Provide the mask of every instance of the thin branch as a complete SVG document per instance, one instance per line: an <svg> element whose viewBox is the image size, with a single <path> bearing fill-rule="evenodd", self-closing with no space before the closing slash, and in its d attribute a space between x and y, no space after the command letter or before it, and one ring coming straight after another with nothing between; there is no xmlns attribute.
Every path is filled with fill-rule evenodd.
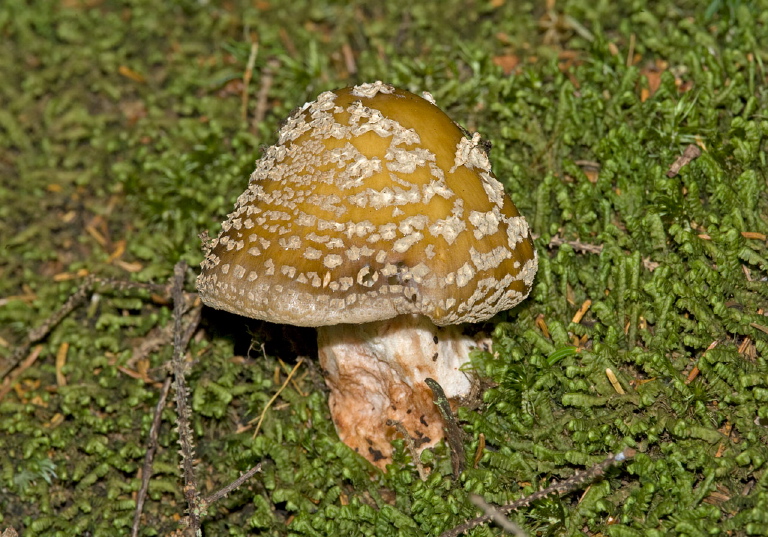
<svg viewBox="0 0 768 537"><path fill-rule="evenodd" d="M553 494L560 496L575 490L582 485L604 475L607 469L634 456L636 452L634 449L628 448L619 453L611 455L602 462L587 470L576 474L562 482L553 485L507 505L497 508L497 513L506 514ZM487 514L466 522L452 529L442 533L440 537L456 537L474 528L492 520L492 516Z"/></svg>
<svg viewBox="0 0 768 537"><path fill-rule="evenodd" d="M4 398L7 393L11 390L18 377L27 369L33 365L43 350L43 345L36 346L20 366L7 378L5 380L4 386L0 387L0 401Z"/></svg>
<svg viewBox="0 0 768 537"><path fill-rule="evenodd" d="M269 92L274 81L274 74L280 65L279 60L272 58L267 61L261 73L260 86L257 96L257 101L252 124L252 129L257 132L259 126L263 121L266 115L268 107L268 100Z"/></svg>
<svg viewBox="0 0 768 537"><path fill-rule="evenodd" d="M87 298L91 291L95 281L95 277L90 274L81 285L58 310L51 315L38 327L28 332L26 341L19 345L10 356L8 360L9 363L5 370L0 374L0 380L4 379L10 371L14 369L28 353L31 346L41 340L70 313L79 306L86 302Z"/></svg>
<svg viewBox="0 0 768 537"><path fill-rule="evenodd" d="M165 380L162 388L158 402L155 408L155 412L149 434L149 446L146 453L144 464L142 470L142 480L141 487L138 493L131 537L138 537L140 521L152 471L152 464L157 447L157 440L162 416L162 412L166 404L171 385L172 377L168 376Z"/></svg>
<svg viewBox="0 0 768 537"><path fill-rule="evenodd" d="M575 250L593 254L600 254L603 250L603 245L599 245L580 242L582 241L569 241L556 235L554 235L550 240L547 246L549 248L566 244L570 246ZM644 268L646 268L649 272L653 272L659 265L659 263L651 260L651 259L647 257L642 260Z"/></svg>
<svg viewBox="0 0 768 537"><path fill-rule="evenodd" d="M137 498L136 512L135 512L132 530L132 537L136 537L138 534L140 521L144 503L146 499L149 483L152 473L152 464L157 447L157 440L162 416L162 412L166 405L168 396L172 382L172 376L168 375L166 378L162 387L159 400L155 408L155 412L149 434L149 443L142 471L142 483ZM182 334L181 347L186 348L198 326L201 316L202 306L194 306L191 317L186 328ZM186 302L184 306L186 309Z"/></svg>
<svg viewBox="0 0 768 537"><path fill-rule="evenodd" d="M185 367L184 362L185 347L182 329L182 321L185 305L183 287L187 265L182 260L174 268L174 274L172 292L174 303L174 344L172 364L174 379L174 385L178 422L177 427L182 459L181 467L184 475L184 494L188 504L189 518L189 525L196 535L200 533L200 518L203 513L200 507L200 500L194 468L194 447L193 436L190 425L191 413L188 403L188 392L185 381L184 372Z"/></svg>
<svg viewBox="0 0 768 537"><path fill-rule="evenodd" d="M584 243L580 241L569 241L562 238L555 234L549 241L548 247L557 246L567 244L575 250L593 254L598 254L602 252L604 246L587 243Z"/></svg>
<svg viewBox="0 0 768 537"><path fill-rule="evenodd" d="M469 498L472 503L481 510L495 523L506 532L514 535L517 537L527 537L525 532L516 524L507 518L493 506L487 503L483 497L477 494L470 494Z"/></svg>
<svg viewBox="0 0 768 537"><path fill-rule="evenodd" d="M8 364L6 368L0 375L0 380L4 379L22 360L26 356L33 345L43 339L67 316L78 307L86 303L89 295L98 287L102 287L119 292L138 289L168 295L168 288L164 285L150 284L98 278L92 275L88 275L78 289L73 293L61 307L52 314L38 327L28 332L26 340L17 347L8 359Z"/></svg>
<svg viewBox="0 0 768 537"><path fill-rule="evenodd" d="M260 462L228 485L202 500L203 505L207 507L222 498L227 496L228 494L236 489L246 481L262 469L262 462Z"/></svg>

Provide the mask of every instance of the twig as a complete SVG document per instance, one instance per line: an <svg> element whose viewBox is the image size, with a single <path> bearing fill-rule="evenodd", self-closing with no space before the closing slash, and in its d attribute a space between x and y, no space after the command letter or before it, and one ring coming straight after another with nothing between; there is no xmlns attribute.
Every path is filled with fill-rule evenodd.
<svg viewBox="0 0 768 537"><path fill-rule="evenodd" d="M590 469L576 474L562 482L553 485L507 505L497 508L498 513L506 514L553 494L562 495L575 490L580 486L601 476L612 466L633 457L636 451L630 447L621 452L610 456ZM440 537L456 537L476 527L492 520L491 516L486 514L466 522L452 529L442 533Z"/></svg>
<svg viewBox="0 0 768 537"><path fill-rule="evenodd" d="M253 436L254 438L258 433L262 423L267 411L280 394L288 384L295 373L303 362L304 358L299 358L293 369L291 371L285 381L278 390L268 402L262 412L258 420ZM249 424L253 422L253 419Z"/></svg>
<svg viewBox="0 0 768 537"><path fill-rule="evenodd" d="M472 503L480 509L495 523L505 531L514 535L517 537L527 537L525 532L516 524L507 518L493 506L487 503L482 496L475 494L470 494L469 498Z"/></svg>
<svg viewBox="0 0 768 537"><path fill-rule="evenodd" d="M349 76L357 74L358 69L355 60L354 53L347 40L342 45L342 55L344 59L345 65L347 71Z"/></svg>
<svg viewBox="0 0 768 537"><path fill-rule="evenodd" d="M454 479L458 479L463 470L465 455L462 439L463 435L456 421L447 398L441 386L434 379L426 378L425 382L433 392L433 399L443 418L446 431L446 438L451 454L451 459Z"/></svg>
<svg viewBox="0 0 768 537"><path fill-rule="evenodd" d="M249 94L248 90L250 82L252 78L253 70L258 51L258 39L253 39L251 45L250 54L247 63L246 69L243 75L243 87L241 97L241 117L244 123L247 119L248 96Z"/></svg>
<svg viewBox="0 0 768 537"><path fill-rule="evenodd" d="M236 479L231 483L223 488L202 500L203 505L207 507L222 498L227 496L231 492L236 489L247 480L262 469L262 462L260 462Z"/></svg>
<svg viewBox="0 0 768 537"><path fill-rule="evenodd" d="M163 285L141 283L109 279L103 279L88 275L80 286L67 300L60 308L51 315L39 326L28 333L25 341L18 346L8 359L8 366L0 375L0 380L4 379L21 361L28 353L31 346L43 339L68 315L78 307L86 302L88 297L96 287L104 287L117 292L137 289L164 294L168 293L167 286Z"/></svg>
<svg viewBox="0 0 768 537"><path fill-rule="evenodd" d="M684 382L687 385L691 383L699 374L700 370L695 363L689 374ZM720 340L714 340L702 354L701 359L705 356L707 352L713 349L718 346Z"/></svg>
<svg viewBox="0 0 768 537"><path fill-rule="evenodd" d="M593 254L600 254L603 250L603 245L597 245L588 243L584 243L580 241L568 241L555 234L550 240L547 246L550 248L554 246L559 246L566 244L570 246L575 250ZM643 258L642 260L644 268L646 268L649 272L653 272L659 265L659 263L653 261L649 258Z"/></svg>
<svg viewBox="0 0 768 537"><path fill-rule="evenodd" d="M152 472L152 463L157 447L157 439L162 416L162 411L165 408L173 377L169 375L166 378L161 389L159 400L155 408L155 412L149 434L149 443L142 471L142 483L137 498L137 502L132 531L132 537L136 537L138 534L140 520ZM182 334L181 347L185 349L197 328L201 317L202 307L196 304L191 314L191 318ZM186 302L182 301L184 305L186 311Z"/></svg>
<svg viewBox="0 0 768 537"><path fill-rule="evenodd" d="M685 149L682 155L678 157L670 167L666 175L670 178L675 177L679 173L682 168L697 158L701 155L701 149L695 144L689 144Z"/></svg>
<svg viewBox="0 0 768 537"><path fill-rule="evenodd" d="M184 475L184 494L188 504L189 520L189 526L195 534L200 534L200 518L204 512L200 509L200 499L194 469L194 446L193 437L190 425L191 412L188 405L188 393L185 381L183 360L185 347L182 329L182 318L185 306L183 287L186 268L186 262L178 262L174 269L172 295L174 303L174 339L172 364L174 379L174 385L178 422L177 427L182 459L181 467Z"/></svg>
<svg viewBox="0 0 768 537"><path fill-rule="evenodd" d="M749 322L750 326L767 334L768 334L768 327L759 324L754 322Z"/></svg>
<svg viewBox="0 0 768 537"><path fill-rule="evenodd" d="M261 75L260 86L257 96L257 102L252 125L253 130L256 131L259 125L265 118L268 107L268 95L274 80L274 71L279 67L280 63L277 59L271 57L266 63Z"/></svg>
<svg viewBox="0 0 768 537"><path fill-rule="evenodd" d="M28 353L31 346L41 340L70 313L80 305L85 302L90 293L95 281L95 277L91 275L86 277L82 284L57 311L50 316L38 327L30 331L25 342L18 346L8 359L9 364L6 369L0 375L0 380L4 379L9 372L15 368L22 359Z"/></svg>
<svg viewBox="0 0 768 537"><path fill-rule="evenodd" d="M144 464L142 470L142 483L137 498L132 530L132 537L138 537L140 521L152 471L152 464L155 452L157 448L157 439L162 416L162 412L165 407L172 380L172 376L167 376L162 387L159 400L155 408L155 412L149 434L149 445L145 457Z"/></svg>
<svg viewBox="0 0 768 537"><path fill-rule="evenodd" d="M401 421L389 419L386 424L391 427L395 427L398 432L404 439L406 447L410 454L419 474L419 476L422 481L426 481L428 475L420 459L419 454L414 441L404 426Z"/></svg>
<svg viewBox="0 0 768 537"><path fill-rule="evenodd" d="M634 59L635 45L636 37L634 33L631 33L629 41L629 47L626 60L626 67L631 67L634 63Z"/></svg>
<svg viewBox="0 0 768 537"><path fill-rule="evenodd" d="M66 386L67 381L63 373L63 368L65 367L66 363L69 346L69 342L62 342L57 352L55 363L55 372L57 383L57 387Z"/></svg>
<svg viewBox="0 0 768 537"><path fill-rule="evenodd" d="M27 369L32 366L39 356L43 349L43 345L38 345L28 356L26 360L6 379L6 383L0 390L0 401L4 398L7 393L11 390L18 377Z"/></svg>
<svg viewBox="0 0 768 537"><path fill-rule="evenodd" d="M597 254L601 253L603 249L603 245L597 245L588 243L584 243L580 241L568 241L556 235L549 240L548 247L558 246L565 244L569 245L575 250L593 254Z"/></svg>

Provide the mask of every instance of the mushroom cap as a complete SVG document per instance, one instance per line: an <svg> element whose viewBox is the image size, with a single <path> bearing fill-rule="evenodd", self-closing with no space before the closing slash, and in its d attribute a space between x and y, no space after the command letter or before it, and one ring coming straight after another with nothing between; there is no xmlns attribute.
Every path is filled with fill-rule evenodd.
<svg viewBox="0 0 768 537"><path fill-rule="evenodd" d="M517 304L528 295L538 265L527 221L520 215L493 173L479 134L470 138L438 107L427 92L424 97L378 82L326 92L292 113L280 130L278 142L266 150L218 237L205 244L206 254L197 284L202 301L210 306L257 319L302 326L316 326L384 320L403 314L422 314L439 325L482 321Z"/></svg>

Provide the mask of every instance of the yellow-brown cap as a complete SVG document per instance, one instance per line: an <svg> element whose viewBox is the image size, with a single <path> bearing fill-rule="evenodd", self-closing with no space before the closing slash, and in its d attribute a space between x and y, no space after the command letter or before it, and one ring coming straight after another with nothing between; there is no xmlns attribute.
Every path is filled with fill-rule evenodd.
<svg viewBox="0 0 768 537"><path fill-rule="evenodd" d="M404 314L421 314L442 325L481 321L520 302L529 293L538 263L527 224L492 173L488 158L477 133L470 139L435 104L428 92L424 98L379 82L324 93L294 112L280 129L278 142L266 151L218 237L205 245L206 255L197 284L202 299L207 305L253 318L301 326L315 326L376 321Z"/></svg>

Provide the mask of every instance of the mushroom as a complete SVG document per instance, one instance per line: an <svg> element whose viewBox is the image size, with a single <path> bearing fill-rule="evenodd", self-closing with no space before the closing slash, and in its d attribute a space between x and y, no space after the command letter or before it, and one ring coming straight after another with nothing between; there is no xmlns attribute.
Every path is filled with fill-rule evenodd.
<svg viewBox="0 0 768 537"><path fill-rule="evenodd" d="M485 146L478 133L470 137L435 105L431 94L416 95L379 82L325 92L292 113L280 130L278 142L266 150L218 237L209 241L197 284L202 301L212 307L271 322L317 327L319 358L329 389L330 412L341 440L382 469L391 461L392 441L398 433L391 420L399 421L421 450L438 442L444 436L442 418L424 378L436 379L453 405L478 392L478 383L467 366L473 342L457 325L482 321L517 304L529 294L537 267L537 258L527 224L492 173Z"/></svg>

